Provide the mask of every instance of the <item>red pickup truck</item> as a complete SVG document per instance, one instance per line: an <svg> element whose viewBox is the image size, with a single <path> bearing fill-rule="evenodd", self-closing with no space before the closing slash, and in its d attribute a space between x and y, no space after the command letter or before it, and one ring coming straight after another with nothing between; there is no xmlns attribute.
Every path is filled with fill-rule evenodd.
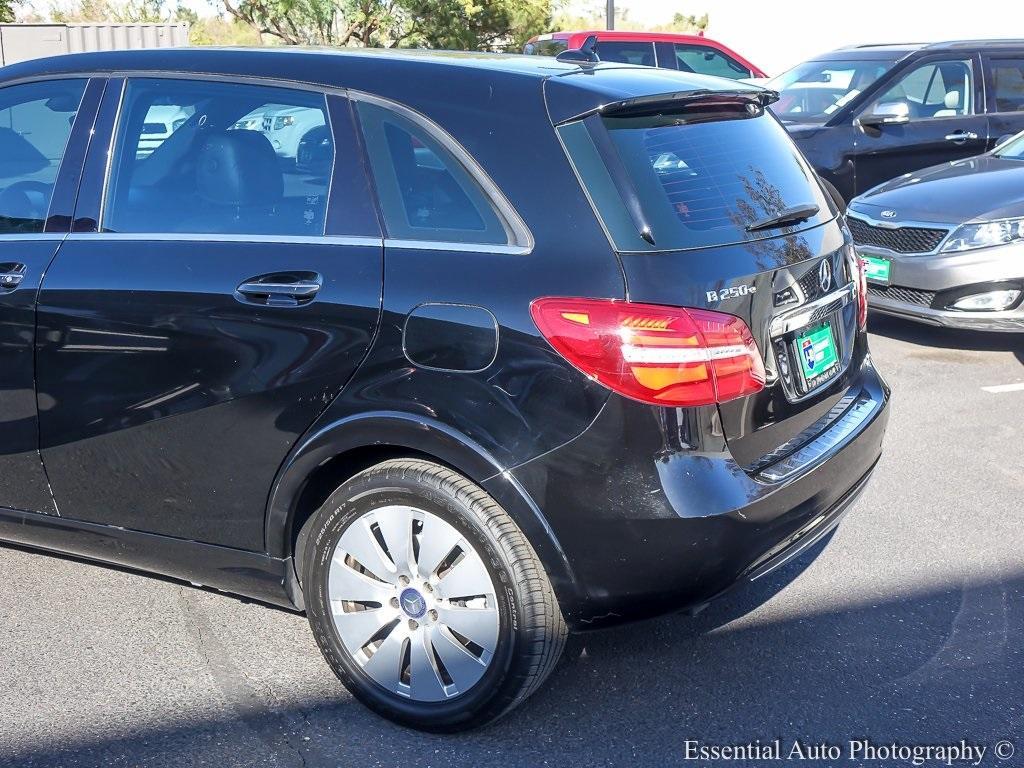
<svg viewBox="0 0 1024 768"><path fill-rule="evenodd" d="M726 46L702 35L596 30L558 32L539 35L530 39L524 47L524 53L554 56L565 50L578 48L592 35L597 37L596 52L601 60L667 68L734 79L763 78L767 76L763 71Z"/></svg>

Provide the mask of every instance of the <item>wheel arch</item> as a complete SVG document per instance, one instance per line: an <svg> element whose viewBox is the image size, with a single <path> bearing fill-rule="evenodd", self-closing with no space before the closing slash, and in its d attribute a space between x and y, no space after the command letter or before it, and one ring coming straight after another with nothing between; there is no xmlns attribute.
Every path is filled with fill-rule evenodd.
<svg viewBox="0 0 1024 768"><path fill-rule="evenodd" d="M357 473L383 461L396 458L420 458L446 466L485 488L516 522L541 560L567 618L579 603L580 595L572 569L554 531L532 498L506 470L479 445L443 424L423 417L397 412L375 412L339 419L323 426L307 436L291 454L280 471L271 492L266 518L266 547L270 556L293 559L294 581L288 590L301 608L300 567L302 543L299 539L303 526L336 488Z"/></svg>

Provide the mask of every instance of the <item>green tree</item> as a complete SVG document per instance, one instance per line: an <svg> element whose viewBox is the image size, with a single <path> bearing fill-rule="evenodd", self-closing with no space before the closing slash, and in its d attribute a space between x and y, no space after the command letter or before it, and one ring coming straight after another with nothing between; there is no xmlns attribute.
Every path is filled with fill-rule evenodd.
<svg viewBox="0 0 1024 768"><path fill-rule="evenodd" d="M615 29L620 30L689 33L694 33L707 29L709 18L707 12L701 16L687 15L677 11L668 22L653 25L635 21L629 15L629 9L620 4L615 10ZM592 0L586 5L582 7L582 13L570 14L564 12L556 15L553 28L554 31L567 30L602 29L606 28L606 3L602 0Z"/></svg>
<svg viewBox="0 0 1024 768"><path fill-rule="evenodd" d="M193 23L198 20L198 14L183 5L171 6L164 0L125 0L121 3L117 0L79 0L71 5L51 6L50 17L53 21L61 23L91 22L138 23L163 23L178 21Z"/></svg>
<svg viewBox="0 0 1024 768"><path fill-rule="evenodd" d="M286 44L355 45L387 47L414 46L476 50L500 50L517 47L523 40L546 29L551 19L551 0L225 0L225 7L229 14L262 35L268 35Z"/></svg>
<svg viewBox="0 0 1024 768"><path fill-rule="evenodd" d="M0 0L0 23L7 23L15 21L14 3L13 0Z"/></svg>

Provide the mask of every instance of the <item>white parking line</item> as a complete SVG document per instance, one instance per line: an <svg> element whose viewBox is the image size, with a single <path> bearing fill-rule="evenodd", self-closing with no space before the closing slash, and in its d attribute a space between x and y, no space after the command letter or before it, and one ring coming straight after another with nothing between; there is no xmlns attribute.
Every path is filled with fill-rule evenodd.
<svg viewBox="0 0 1024 768"><path fill-rule="evenodd" d="M1018 391L1024 391L1024 382L1019 383L982 387L981 390L992 393L1002 393Z"/></svg>

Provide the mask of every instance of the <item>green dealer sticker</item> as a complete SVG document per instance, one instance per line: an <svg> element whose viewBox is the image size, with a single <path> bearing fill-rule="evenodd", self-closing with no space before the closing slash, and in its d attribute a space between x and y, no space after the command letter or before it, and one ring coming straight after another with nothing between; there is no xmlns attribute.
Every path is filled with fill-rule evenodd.
<svg viewBox="0 0 1024 768"><path fill-rule="evenodd" d="M887 284L890 282L891 267L891 262L885 259L869 256L862 256L865 266L867 280Z"/></svg>
<svg viewBox="0 0 1024 768"><path fill-rule="evenodd" d="M831 325L827 324L797 337L796 346L805 380L810 382L829 370L838 363L836 346L832 331Z"/></svg>

